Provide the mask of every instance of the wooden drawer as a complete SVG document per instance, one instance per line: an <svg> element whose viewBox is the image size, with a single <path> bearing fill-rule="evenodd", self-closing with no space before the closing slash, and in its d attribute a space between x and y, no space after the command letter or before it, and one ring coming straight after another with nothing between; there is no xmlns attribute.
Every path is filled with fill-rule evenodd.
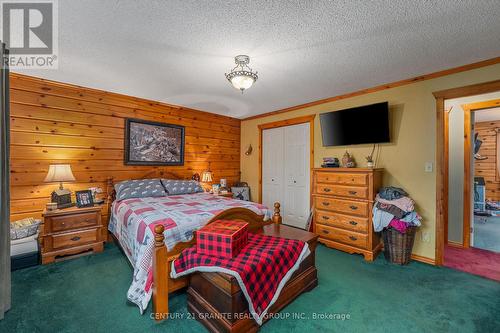
<svg viewBox="0 0 500 333"><path fill-rule="evenodd" d="M100 228L96 228L94 229L74 232L49 236L52 238L52 247L54 250L64 248L77 246L91 243L100 241Z"/></svg>
<svg viewBox="0 0 500 333"><path fill-rule="evenodd" d="M366 187L345 186L341 185L321 184L321 183L316 185L316 193L321 194L328 194L332 195L348 197L362 199L368 199L368 188Z"/></svg>
<svg viewBox="0 0 500 333"><path fill-rule="evenodd" d="M326 211L316 210L315 218L315 222L321 224L340 228L358 232L363 233L368 233L368 225L369 221L368 218L364 218L345 215Z"/></svg>
<svg viewBox="0 0 500 333"><path fill-rule="evenodd" d="M368 236L367 235L349 231L332 227L316 224L316 232L320 237L338 242L359 248L366 249L367 245Z"/></svg>
<svg viewBox="0 0 500 333"><path fill-rule="evenodd" d="M368 217L369 213L368 209L369 205L368 202L361 202L330 198L322 197L315 197L315 205L316 209L345 213L363 217Z"/></svg>
<svg viewBox="0 0 500 333"><path fill-rule="evenodd" d="M54 216L47 218L45 223L47 224L47 221L50 225L50 231L47 232L57 232L77 229L95 226L98 226L99 222L100 212L88 212L86 213L77 214L58 216Z"/></svg>
<svg viewBox="0 0 500 333"><path fill-rule="evenodd" d="M326 183L346 185L368 185L368 174L346 173L320 172L317 172L317 177L316 179L317 183Z"/></svg>

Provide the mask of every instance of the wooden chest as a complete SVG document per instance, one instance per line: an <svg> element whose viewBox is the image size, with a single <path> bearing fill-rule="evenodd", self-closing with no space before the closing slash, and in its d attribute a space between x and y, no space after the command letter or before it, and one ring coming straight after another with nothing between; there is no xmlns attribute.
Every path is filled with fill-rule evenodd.
<svg viewBox="0 0 500 333"><path fill-rule="evenodd" d="M196 273L191 275L188 291L188 309L193 315L198 320L211 332L257 332L259 327L249 313L247 300L243 294L236 279L230 275L219 273ZM270 309L269 314L277 313L302 293L310 290L317 286L318 282L315 264L315 250L318 238L315 234L295 228L282 225L271 225L264 227L263 234L292 239L299 239L308 243L311 253L302 263L299 268L285 286L277 300ZM271 319L269 315L264 321Z"/></svg>
<svg viewBox="0 0 500 333"><path fill-rule="evenodd" d="M354 168L319 168L313 171L314 222L314 231L319 237L319 241L327 246L350 253L359 253L364 255L365 260L372 261L380 251L382 247L379 236L373 231L372 218L372 210L375 196L382 183L382 169Z"/></svg>

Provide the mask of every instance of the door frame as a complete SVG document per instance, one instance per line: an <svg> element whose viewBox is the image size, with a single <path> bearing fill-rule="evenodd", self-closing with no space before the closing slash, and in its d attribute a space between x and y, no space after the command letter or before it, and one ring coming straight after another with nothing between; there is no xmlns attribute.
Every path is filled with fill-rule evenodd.
<svg viewBox="0 0 500 333"><path fill-rule="evenodd" d="M472 172L471 168L472 160L471 156L472 148L471 113L487 109L495 108L500 106L500 99L495 99L481 102L465 104L461 106L464 112L464 176L463 199L464 204L463 215L463 233L462 246L465 248L470 248L470 244L471 208L472 208L470 204L465 204L471 202L471 198L472 184L471 185Z"/></svg>
<svg viewBox="0 0 500 333"><path fill-rule="evenodd" d="M312 202L312 170L314 167L314 121L316 114L305 116L300 117L277 121L262 124L258 125L259 131L259 173L259 183L258 190L259 198L258 202L262 204L262 166L263 144L262 140L263 134L263 130L289 126L298 124L309 123L310 127L310 191L309 195L310 199L310 205Z"/></svg>
<svg viewBox="0 0 500 333"><path fill-rule="evenodd" d="M498 91L500 90L500 80L496 80L488 82L456 88L433 92L436 102L436 213L435 218L436 222L435 241L435 261L436 265L442 265L444 252L445 238L445 218L448 214L448 164L446 161L448 160L447 141L445 126L446 122L445 117L445 100L482 94Z"/></svg>

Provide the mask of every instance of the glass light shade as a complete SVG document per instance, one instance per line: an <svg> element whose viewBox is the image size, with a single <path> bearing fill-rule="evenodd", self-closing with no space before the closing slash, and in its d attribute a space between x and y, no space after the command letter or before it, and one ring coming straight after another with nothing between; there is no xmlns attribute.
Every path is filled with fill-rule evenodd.
<svg viewBox="0 0 500 333"><path fill-rule="evenodd" d="M238 76L234 76L231 80L232 86L239 90L245 90L251 87L255 81L253 77L245 75L236 75Z"/></svg>
<svg viewBox="0 0 500 333"><path fill-rule="evenodd" d="M213 181L213 177L212 172L208 170L209 171L205 171L202 173L201 182L205 182L206 183L211 182Z"/></svg>
<svg viewBox="0 0 500 333"><path fill-rule="evenodd" d="M72 172L71 168L69 164L55 164L49 166L49 170L44 182L60 182L75 181L75 178Z"/></svg>

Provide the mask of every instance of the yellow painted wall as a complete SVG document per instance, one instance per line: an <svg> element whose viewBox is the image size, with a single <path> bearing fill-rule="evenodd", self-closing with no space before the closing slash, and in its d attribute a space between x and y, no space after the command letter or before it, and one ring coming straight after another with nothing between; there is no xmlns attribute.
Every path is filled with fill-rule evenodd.
<svg viewBox="0 0 500 333"><path fill-rule="evenodd" d="M277 115L241 122L241 180L249 183L252 191L252 200L258 201L258 125L274 121L348 108L384 101L389 101L392 130L392 143L382 144L376 167L385 167L384 185L400 186L406 189L410 195L416 202L417 211L424 217L423 225L418 232L413 253L430 258L435 258L435 217L436 195L436 172L428 173L424 171L425 161L433 162L435 172L436 120L436 104L432 92L500 79L500 64L490 66L399 87L301 109ZM342 147L322 147L319 117L315 119L314 148L315 152L314 163L315 167L319 167L323 157L341 157L347 148L354 156L359 166L365 166L364 156L368 155L372 145L365 145ZM255 148L250 156L243 155L249 143ZM422 231L429 236L429 242L423 242Z"/></svg>

